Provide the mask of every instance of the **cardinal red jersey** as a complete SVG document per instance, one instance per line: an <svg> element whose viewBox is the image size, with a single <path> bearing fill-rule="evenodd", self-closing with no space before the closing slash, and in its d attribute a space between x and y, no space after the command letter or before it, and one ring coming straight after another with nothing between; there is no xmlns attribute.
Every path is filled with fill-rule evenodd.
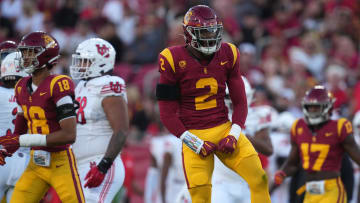
<svg viewBox="0 0 360 203"><path fill-rule="evenodd" d="M51 133L55 132L61 129L59 122L57 118L57 109L56 105L57 101L64 97L68 95L74 98L74 85L72 81L68 76L64 75L51 75L45 78L34 92L30 93L29 87L30 87L32 82L31 77L25 77L20 80L15 87L15 94L16 100L19 106L21 106L24 116L27 121L28 133L33 134L43 134L47 135ZM63 145L65 146L49 147L34 147L34 149L39 149L49 151L60 151L65 149L69 146Z"/></svg>
<svg viewBox="0 0 360 203"><path fill-rule="evenodd" d="M227 43L222 43L220 48L215 54L209 64L203 65L188 52L185 46L175 46L164 49L159 56L159 73L174 85L178 85L180 88L181 97L179 101L180 106L179 117L182 122L187 129L207 129L224 123L228 121L227 109L224 103L226 84L227 80L231 74L238 74L239 68L234 68L239 66L239 53L237 49L233 44Z"/></svg>
<svg viewBox="0 0 360 203"><path fill-rule="evenodd" d="M343 156L344 150L342 146L342 143L346 137L352 133L352 124L346 119L342 118L338 120L330 120L317 130L313 131L310 130L304 119L300 119L294 122L291 131L291 138L299 147L299 151L302 163L303 168L309 172L320 171L339 171L341 166L341 161Z"/></svg>

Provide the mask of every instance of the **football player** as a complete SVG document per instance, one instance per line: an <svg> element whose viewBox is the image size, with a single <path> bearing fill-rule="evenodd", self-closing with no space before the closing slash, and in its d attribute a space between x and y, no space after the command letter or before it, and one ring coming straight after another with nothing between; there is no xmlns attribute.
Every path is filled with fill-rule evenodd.
<svg viewBox="0 0 360 203"><path fill-rule="evenodd" d="M18 105L18 110L15 122L15 128L14 132L0 138L0 143L7 153L12 154L16 152L20 147L31 147L30 158L29 164L15 186L15 187L10 203L39 202L51 185L56 190L62 202L84 202L84 198L77 170L76 162L70 145L76 140L76 120L74 100L74 85L72 81L68 76L62 75L54 75L50 73L51 68L56 64L59 57L59 45L55 38L44 32L40 31L36 31L28 34L23 37L18 45L18 49L21 53L20 62L20 68L32 76L24 77L19 80L15 87L15 98Z"/></svg>
<svg viewBox="0 0 360 203"><path fill-rule="evenodd" d="M16 43L13 41L8 40L8 41L1 42L0 45L0 66L1 64L3 59L10 53L16 51L17 47ZM2 86L2 81L0 81L0 86Z"/></svg>
<svg viewBox="0 0 360 203"><path fill-rule="evenodd" d="M14 91L14 87L17 81L21 78L28 75L22 70L20 70L19 63L16 59L20 53L14 51L10 53L8 52L2 60L1 67L1 80L3 85L0 88L0 95L4 98L0 100L0 136L13 134L14 130L14 122L16 117L17 111L17 104L15 98ZM10 202L10 199L14 189L15 184L25 169L28 163L30 156L30 152L29 148L22 147L16 152L15 152L11 158L7 158L6 165L0 167L0 200L6 197L6 202ZM16 50L16 43L7 41L0 44L0 53L4 56L3 50L4 45L8 44L13 45L12 49ZM1 162L6 160L0 160Z"/></svg>
<svg viewBox="0 0 360 203"><path fill-rule="evenodd" d="M360 180L360 169L358 165L354 163L353 165L354 169L354 189L353 198L351 202L352 203L360 202L360 192L359 194L360 186L359 182ZM355 140L358 145L360 144L360 111L356 111L355 115L352 122L354 127L354 136Z"/></svg>
<svg viewBox="0 0 360 203"><path fill-rule="evenodd" d="M302 108L305 118L298 119L293 124L291 130L291 150L288 158L279 171L275 172L274 180L275 184L280 185L287 176L292 176L298 169L298 163L301 162L301 165L305 172L305 176L306 186L302 189L306 191L304 201L304 203L315 202L321 203L336 202L347 202L347 196L342 182L340 176L341 161L343 157L344 152L347 152L354 161L359 165L360 163L360 150L354 139L352 125L347 119L343 118L336 120L329 119L333 108L334 99L330 92L323 86L313 86L306 94L302 102Z"/></svg>
<svg viewBox="0 0 360 203"><path fill-rule="evenodd" d="M257 152L247 138L241 132L244 127L247 114L247 105L244 84L240 75L239 58L239 52L235 45L228 43L221 43L223 26L213 9L203 5L191 7L184 17L183 26L186 42L186 46L175 46L164 49L159 55L159 61L160 80L156 90L161 120L170 132L182 140L183 167L186 181L193 202L211 202L211 179L214 166L214 153L228 167L244 178L250 186L252 202L270 202L267 176L261 165ZM229 121L224 101L226 84L228 85L234 111L231 122Z"/></svg>
<svg viewBox="0 0 360 203"><path fill-rule="evenodd" d="M252 100L254 92L246 78L242 76L244 82L246 95L248 106L248 114L245 125L246 126L244 132L257 151L262 154L264 160L273 153L273 148L269 134L269 130L271 129L273 123L277 116L276 110L269 106L264 105L260 106L251 107ZM226 167L221 162L218 158L215 158L215 167L212 181L213 185L212 192L212 202L233 203L233 202L242 203L251 203L249 187L243 178ZM225 102L229 111L229 118L231 121L232 113L233 113L231 101L226 90L227 95ZM263 161L263 168L265 168L266 161Z"/></svg>
<svg viewBox="0 0 360 203"><path fill-rule="evenodd" d="M80 103L76 113L77 117L77 139L73 146L73 149L77 159L79 172L84 191L86 202L101 202L110 203L123 184L125 173L124 165L119 154L125 143L129 124L127 105L127 97L124 80L120 77L108 75L114 68L116 52L110 43L100 38L91 38L80 43L72 57L72 64L70 67L70 71L72 78L81 80L77 85L75 91L76 100Z"/></svg>

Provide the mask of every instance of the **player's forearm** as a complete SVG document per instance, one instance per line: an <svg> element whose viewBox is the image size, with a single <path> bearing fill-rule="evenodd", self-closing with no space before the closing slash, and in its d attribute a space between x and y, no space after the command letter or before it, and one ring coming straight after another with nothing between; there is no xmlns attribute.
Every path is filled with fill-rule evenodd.
<svg viewBox="0 0 360 203"><path fill-rule="evenodd" d="M118 133L112 135L112 136L109 142L106 152L104 156L105 158L109 158L112 161L114 161L122 149L126 142L127 136L123 131L119 131Z"/></svg>
<svg viewBox="0 0 360 203"><path fill-rule="evenodd" d="M186 130L185 126L183 124L179 118L177 114L177 111L179 107L178 101L159 101L160 118L162 122L169 131L169 132L178 137L180 137Z"/></svg>
<svg viewBox="0 0 360 203"><path fill-rule="evenodd" d="M261 153L267 156L268 156L272 155L273 151L273 149L271 143L270 144L262 140L256 139L250 136L247 136L250 141L253 145L257 152Z"/></svg>
<svg viewBox="0 0 360 203"><path fill-rule="evenodd" d="M28 128L26 119L25 118L23 114L24 113L18 113L15 120L15 125L14 134L22 135L23 134L27 133Z"/></svg>
<svg viewBox="0 0 360 203"><path fill-rule="evenodd" d="M73 144L76 140L76 132L74 131L60 130L53 133L51 133L48 135L46 135L46 146L50 146L48 147L55 146L60 146L69 144Z"/></svg>
<svg viewBox="0 0 360 203"><path fill-rule="evenodd" d="M232 122L239 125L240 127L244 129L245 125L245 123L248 111L246 95L245 91L245 87L240 75L237 77L232 77L229 81L229 91L234 111L232 117Z"/></svg>

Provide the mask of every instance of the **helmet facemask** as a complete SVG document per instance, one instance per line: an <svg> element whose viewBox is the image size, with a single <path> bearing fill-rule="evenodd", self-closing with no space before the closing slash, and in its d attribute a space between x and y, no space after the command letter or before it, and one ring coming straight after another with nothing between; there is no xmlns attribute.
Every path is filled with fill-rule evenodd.
<svg viewBox="0 0 360 203"><path fill-rule="evenodd" d="M19 59L20 64L20 68L24 70L26 73L31 74L37 69L44 68L42 67L38 67L40 63L39 64L38 58L43 52L44 54L45 49L40 46L34 46L30 47L19 47L19 51L21 52L21 55ZM45 67L45 63L43 66Z"/></svg>
<svg viewBox="0 0 360 203"><path fill-rule="evenodd" d="M307 103L303 102L302 105L302 109L305 116L307 122L311 125L316 125L326 121L330 119L330 114L332 107L333 102L321 103Z"/></svg>
<svg viewBox="0 0 360 203"><path fill-rule="evenodd" d="M220 43L222 39L223 26L221 25L217 25L213 26L199 27L188 26L187 25L186 30L192 38L190 43L192 47L204 54L209 55L213 54L214 53L219 49L221 44Z"/></svg>
<svg viewBox="0 0 360 203"><path fill-rule="evenodd" d="M73 79L83 79L87 78L94 77L93 69L97 67L95 67L95 61L96 61L95 57L89 56L91 55L84 56L79 53L72 55L72 63L70 67L70 72Z"/></svg>

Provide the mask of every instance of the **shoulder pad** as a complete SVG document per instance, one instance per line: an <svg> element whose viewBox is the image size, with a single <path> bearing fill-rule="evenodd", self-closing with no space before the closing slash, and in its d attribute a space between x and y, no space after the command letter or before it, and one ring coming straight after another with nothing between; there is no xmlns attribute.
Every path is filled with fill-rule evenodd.
<svg viewBox="0 0 360 203"><path fill-rule="evenodd" d="M160 69L161 68L164 72L165 68L164 66L163 68L164 62L161 61L162 60L164 60L161 58L165 58L170 66L173 72L175 73L175 65L173 56L170 50L170 48L166 48L162 51L161 51L159 55L160 55Z"/></svg>
<svg viewBox="0 0 360 203"><path fill-rule="evenodd" d="M234 44L230 43L227 43L229 46L232 52L233 56L233 61L232 66L234 67L235 64L238 58L238 53L237 48Z"/></svg>
<svg viewBox="0 0 360 203"><path fill-rule="evenodd" d="M50 94L52 97L53 93L55 84L62 79L68 80L71 83L73 83L71 78L69 76L65 75L58 75L56 76L51 79L50 86Z"/></svg>
<svg viewBox="0 0 360 203"><path fill-rule="evenodd" d="M100 95L106 96L110 94L121 94L125 92L125 87L126 89L125 82L121 77L115 76L106 75L96 78L95 78L89 81L87 85L93 89Z"/></svg>
<svg viewBox="0 0 360 203"><path fill-rule="evenodd" d="M296 130L298 122L302 119L297 119L293 124L291 128L291 135L295 136L296 134Z"/></svg>
<svg viewBox="0 0 360 203"><path fill-rule="evenodd" d="M345 129L347 134L348 134L352 133L353 129L352 131L352 126L350 122L350 121L345 118L340 118L339 120L338 118L337 127L338 136L341 136L341 133L344 125L346 129Z"/></svg>

